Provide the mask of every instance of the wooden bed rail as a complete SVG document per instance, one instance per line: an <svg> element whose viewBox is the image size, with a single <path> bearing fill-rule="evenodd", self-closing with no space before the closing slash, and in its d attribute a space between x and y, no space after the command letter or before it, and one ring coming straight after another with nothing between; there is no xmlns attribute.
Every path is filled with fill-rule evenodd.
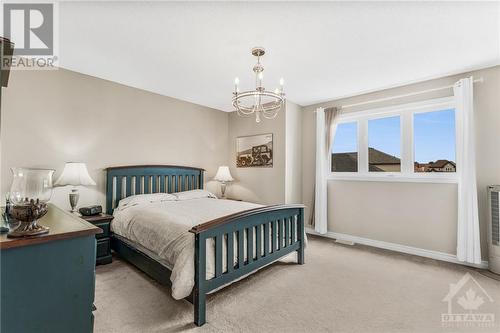
<svg viewBox="0 0 500 333"><path fill-rule="evenodd" d="M275 205L260 207L252 209L239 212L212 220L195 226L189 231L193 233L197 234L208 230L221 225L226 224L236 219L242 218L257 214L259 213L268 212L285 209L286 208L305 208L305 205L301 204L285 204L283 205Z"/></svg>
<svg viewBox="0 0 500 333"><path fill-rule="evenodd" d="M195 286L193 291L194 311L194 321L199 327L206 322L205 308L206 294L279 259L289 253L296 252L298 264L304 264L304 205L296 205L279 205L256 208L219 218L193 227L190 231L195 234ZM206 241L212 239L214 243L215 271L212 277L207 279L207 262ZM224 255L223 248L227 249Z"/></svg>

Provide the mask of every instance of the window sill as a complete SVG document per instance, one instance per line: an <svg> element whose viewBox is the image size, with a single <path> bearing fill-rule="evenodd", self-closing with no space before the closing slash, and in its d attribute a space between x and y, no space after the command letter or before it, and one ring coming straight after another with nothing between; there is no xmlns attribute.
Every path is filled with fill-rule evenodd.
<svg viewBox="0 0 500 333"><path fill-rule="evenodd" d="M328 181L332 180L351 181L363 181L386 182L398 182L421 183L458 183L458 179L456 175L452 176L446 175L433 176L425 175L414 175L414 176L394 174L378 175L374 175L370 174L366 175L352 174L332 174L327 177Z"/></svg>

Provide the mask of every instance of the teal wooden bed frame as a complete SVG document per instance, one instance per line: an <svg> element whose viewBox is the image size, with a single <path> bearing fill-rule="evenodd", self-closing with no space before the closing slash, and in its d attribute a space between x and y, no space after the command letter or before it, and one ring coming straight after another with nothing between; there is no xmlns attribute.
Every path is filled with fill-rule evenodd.
<svg viewBox="0 0 500 333"><path fill-rule="evenodd" d="M298 264L304 264L304 223L303 214L304 206L299 204L289 204L262 207L240 212L213 220L196 226L189 230L195 236L195 283L192 294L188 299L194 306L194 323L199 327L206 322L206 295L210 292L240 278L293 252L297 252ZM157 192L168 193L199 189L203 189L204 169L178 166L143 166L130 166L107 168L106 212L112 214L120 199L131 195ZM112 249L122 257L161 283L167 285L171 285L170 280L171 271L156 259L138 249L125 239L117 235L112 235ZM214 238L215 250L215 277L206 280L206 240ZM222 245L225 244L227 257L223 258ZM227 269L223 270L223 259L227 262ZM247 253L246 259L244 253L245 240ZM238 254L234 257L235 246ZM254 233L255 235L255 255L254 252Z"/></svg>

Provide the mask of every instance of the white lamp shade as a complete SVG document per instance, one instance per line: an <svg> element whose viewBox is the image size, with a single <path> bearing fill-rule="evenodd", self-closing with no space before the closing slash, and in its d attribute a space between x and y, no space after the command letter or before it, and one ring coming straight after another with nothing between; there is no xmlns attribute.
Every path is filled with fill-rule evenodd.
<svg viewBox="0 0 500 333"><path fill-rule="evenodd" d="M67 162L62 173L55 183L56 186L73 185L75 186L80 185L96 185L96 183L90 176L87 169L85 163Z"/></svg>
<svg viewBox="0 0 500 333"><path fill-rule="evenodd" d="M222 182L229 182L234 180L230 173L229 167L227 166L220 166L214 178L214 180Z"/></svg>

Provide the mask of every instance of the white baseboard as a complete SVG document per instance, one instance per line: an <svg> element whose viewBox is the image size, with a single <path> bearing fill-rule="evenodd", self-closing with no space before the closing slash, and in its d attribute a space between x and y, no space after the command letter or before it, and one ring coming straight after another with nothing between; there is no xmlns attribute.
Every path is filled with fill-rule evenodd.
<svg viewBox="0 0 500 333"><path fill-rule="evenodd" d="M369 246L385 249L428 258L449 262L473 267L487 269L488 267L488 261L484 261L480 264L472 264L459 261L455 255L437 251L429 250L393 243L376 240L344 234L332 232L327 232L326 234L322 235L318 233L313 229L309 228L305 228L307 233L343 241L356 243Z"/></svg>

